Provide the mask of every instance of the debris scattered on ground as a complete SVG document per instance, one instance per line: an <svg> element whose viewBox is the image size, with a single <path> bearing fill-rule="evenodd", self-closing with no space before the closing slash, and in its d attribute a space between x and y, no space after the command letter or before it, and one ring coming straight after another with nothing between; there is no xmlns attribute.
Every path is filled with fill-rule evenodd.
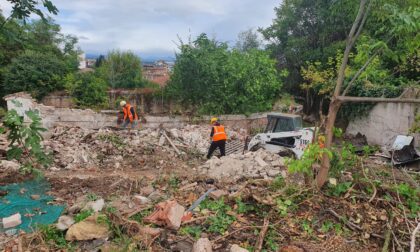
<svg viewBox="0 0 420 252"><path fill-rule="evenodd" d="M8 217L2 218L3 228L6 229L10 228L15 227L21 224L22 222L20 213L17 213Z"/></svg>
<svg viewBox="0 0 420 252"><path fill-rule="evenodd" d="M103 219L101 221L101 215L96 214L86 218L86 219L71 226L68 229L65 237L67 241L79 241L97 239L105 239L109 237L110 233L107 224Z"/></svg>
<svg viewBox="0 0 420 252"><path fill-rule="evenodd" d="M235 244L231 246L230 251L231 252L248 252L248 250L243 248L236 244Z"/></svg>
<svg viewBox="0 0 420 252"><path fill-rule="evenodd" d="M181 221L185 211L185 208L179 204L175 201L166 201L160 203L156 205L156 209L154 213L144 219L147 222L156 224L160 225L164 225L168 228L178 230L181 224Z"/></svg>
<svg viewBox="0 0 420 252"><path fill-rule="evenodd" d="M212 252L212 245L209 239L207 238L200 238L194 243L193 247L192 252Z"/></svg>
<svg viewBox="0 0 420 252"><path fill-rule="evenodd" d="M214 157L209 160L199 168L202 173L212 178L236 180L242 178L264 178L275 177L281 174L286 175L286 168L284 164L284 158L276 154L261 149L255 152L248 152L244 154L233 154L219 158Z"/></svg>
<svg viewBox="0 0 420 252"><path fill-rule="evenodd" d="M95 212L100 212L103 208L105 206L105 202L104 199L99 199L97 200L88 202L83 208L82 210L91 210Z"/></svg>
<svg viewBox="0 0 420 252"><path fill-rule="evenodd" d="M63 216L60 216L56 224L57 229L62 230L60 231L64 231L66 230L75 223L73 217L65 215L61 215Z"/></svg>

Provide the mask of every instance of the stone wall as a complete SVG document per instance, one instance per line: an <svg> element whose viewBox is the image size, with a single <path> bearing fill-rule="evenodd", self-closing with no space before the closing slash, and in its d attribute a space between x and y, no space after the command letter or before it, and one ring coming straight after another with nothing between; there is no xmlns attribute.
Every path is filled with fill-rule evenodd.
<svg viewBox="0 0 420 252"><path fill-rule="evenodd" d="M37 103L29 94L23 92L9 95L4 98L7 102L8 109L16 109L21 116L25 116L24 112L30 109L34 109L38 110L41 116L44 127L48 129L60 125L79 127L90 129L95 129L108 126L116 126L117 117L118 111L114 110L110 110L97 112L89 109L81 110L83 109L60 108ZM211 116L194 117L180 116L155 116L145 114L140 127L149 128L155 128L159 127L168 128L175 128L182 127L187 124L209 124ZM220 118L224 125L233 129L244 129L249 130L253 128L258 128L265 127L266 123L266 113L256 113L247 117L244 115L221 115ZM17 101L23 106L18 106L12 101Z"/></svg>
<svg viewBox="0 0 420 252"><path fill-rule="evenodd" d="M43 104L47 106L52 106L60 108L71 108L75 106L72 97L63 92L54 92L46 96L42 99L42 104Z"/></svg>
<svg viewBox="0 0 420 252"><path fill-rule="evenodd" d="M376 144L382 146L390 146L394 141L397 135L407 135L414 122L416 114L420 113L420 105L404 103L380 103L374 106L374 107L366 117L358 118L350 122L347 128L346 132L352 134L356 134L359 132L367 137L369 144ZM417 148L419 145L419 136L415 137Z"/></svg>

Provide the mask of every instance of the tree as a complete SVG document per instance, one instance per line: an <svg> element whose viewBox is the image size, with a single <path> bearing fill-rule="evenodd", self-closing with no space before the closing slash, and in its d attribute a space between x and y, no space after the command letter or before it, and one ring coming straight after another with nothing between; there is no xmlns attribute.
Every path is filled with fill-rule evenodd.
<svg viewBox="0 0 420 252"><path fill-rule="evenodd" d="M170 96L184 104L192 105L197 107L201 113L250 113L260 111L265 111L271 109L273 100L280 90L281 86L278 74L275 68L275 61L269 58L269 55L264 51L253 49L245 53L235 49L230 51L227 44L219 42L214 39L209 39L206 34L202 34L194 41L187 44L181 43L180 48L180 53L176 55L176 62L171 79L166 91Z"/></svg>
<svg viewBox="0 0 420 252"><path fill-rule="evenodd" d="M6 0L12 4L12 8L11 15L0 24L0 29L2 29L7 22L12 19L16 19L25 21L32 14L38 15L42 20L47 20L43 11L39 6L39 0ZM58 12L58 10L54 4L49 0L41 0L42 5L47 12L56 15Z"/></svg>
<svg viewBox="0 0 420 252"><path fill-rule="evenodd" d="M96 68L98 68L102 65L105 60L105 56L101 54L96 60L95 65Z"/></svg>
<svg viewBox="0 0 420 252"><path fill-rule="evenodd" d="M264 37L269 42L267 48L277 60L280 69L287 69L289 74L286 80L285 90L296 95L300 94L299 86L302 82L302 78L300 74L301 68L305 66L306 62L312 62L317 61L323 64L327 62L329 57L334 57L337 50L343 47L347 32L347 27L352 23L355 14L354 11L357 2L352 0L284 0L278 8L275 8L276 16L271 26L260 30Z"/></svg>
<svg viewBox="0 0 420 252"><path fill-rule="evenodd" d="M256 32L252 29L248 29L248 30L240 32L238 35L238 38L236 43L235 48L243 52L249 51L252 49L259 49L261 46L261 41L258 36L258 33Z"/></svg>
<svg viewBox="0 0 420 252"><path fill-rule="evenodd" d="M326 125L326 135L325 148L331 149L333 137L333 130L337 114L342 104L350 102L386 102L409 103L420 103L420 99L405 99L400 97L394 98L360 97L347 96L347 93L355 82L374 59L383 49L381 47L376 49L366 61L363 65L352 77L346 84L345 79L346 69L348 65L351 51L357 40L360 36L367 19L373 1L369 0L361 0L360 3L357 15L348 35L346 42L346 47L343 54L342 62L337 74L336 84L334 90L329 107ZM419 13L418 7L415 9L401 15L401 12L393 12L398 14L392 16L394 25L387 28L394 37L404 33L409 33L418 34L420 28L419 24L411 20ZM330 157L324 153L322 158L321 167L316 179L318 187L322 187L327 180L330 167ZM410 12L415 15L414 16L410 15ZM389 38L386 42L390 42Z"/></svg>
<svg viewBox="0 0 420 252"><path fill-rule="evenodd" d="M6 94L23 91L28 91L35 97L39 99L51 92L62 88L61 78L66 74L67 70L65 63L53 54L47 54L31 51L26 51L13 60L10 65L8 65L4 71L4 80L2 84L2 91Z"/></svg>
<svg viewBox="0 0 420 252"><path fill-rule="evenodd" d="M90 107L101 108L107 105L108 100L108 96L107 91L108 87L105 81L97 76L93 73L71 73L66 76L64 80L64 84L65 88L69 93L75 100L76 104L81 107Z"/></svg>
<svg viewBox="0 0 420 252"><path fill-rule="evenodd" d="M113 88L133 88L142 87L142 67L141 63L140 58L133 53L129 51L124 52L119 50L109 52L105 60L98 70L102 78Z"/></svg>

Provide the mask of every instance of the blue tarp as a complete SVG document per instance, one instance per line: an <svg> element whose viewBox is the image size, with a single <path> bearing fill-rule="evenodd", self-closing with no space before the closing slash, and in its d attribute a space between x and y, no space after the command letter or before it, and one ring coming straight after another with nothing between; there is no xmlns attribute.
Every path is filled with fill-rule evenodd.
<svg viewBox="0 0 420 252"><path fill-rule="evenodd" d="M26 232L30 232L35 229L36 229L37 225L48 224L54 223L59 217L64 209L65 206L48 204L48 203L53 201L53 197L45 194L49 191L50 187L49 183L44 179L40 179L36 180L32 180L19 183L15 183L0 187L0 191L7 191L8 193L4 197L0 197L0 218L7 217L17 213L20 213L22 217L22 224L16 227L9 229L20 229ZM30 195L39 195L40 199L32 199ZM0 232L3 232L7 230L3 229L3 225L0 225Z"/></svg>

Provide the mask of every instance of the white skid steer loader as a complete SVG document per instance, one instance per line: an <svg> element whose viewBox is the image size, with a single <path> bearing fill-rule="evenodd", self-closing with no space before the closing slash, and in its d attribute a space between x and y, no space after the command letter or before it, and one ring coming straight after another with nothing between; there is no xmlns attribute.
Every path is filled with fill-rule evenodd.
<svg viewBox="0 0 420 252"><path fill-rule="evenodd" d="M265 149L268 151L282 155L288 155L292 154L295 158L300 159L306 147L313 141L315 128L302 128L302 118L298 115L279 113L271 113L267 115L268 122L264 133L260 133L251 138L246 144L245 148L249 151L255 151L261 148Z"/></svg>

